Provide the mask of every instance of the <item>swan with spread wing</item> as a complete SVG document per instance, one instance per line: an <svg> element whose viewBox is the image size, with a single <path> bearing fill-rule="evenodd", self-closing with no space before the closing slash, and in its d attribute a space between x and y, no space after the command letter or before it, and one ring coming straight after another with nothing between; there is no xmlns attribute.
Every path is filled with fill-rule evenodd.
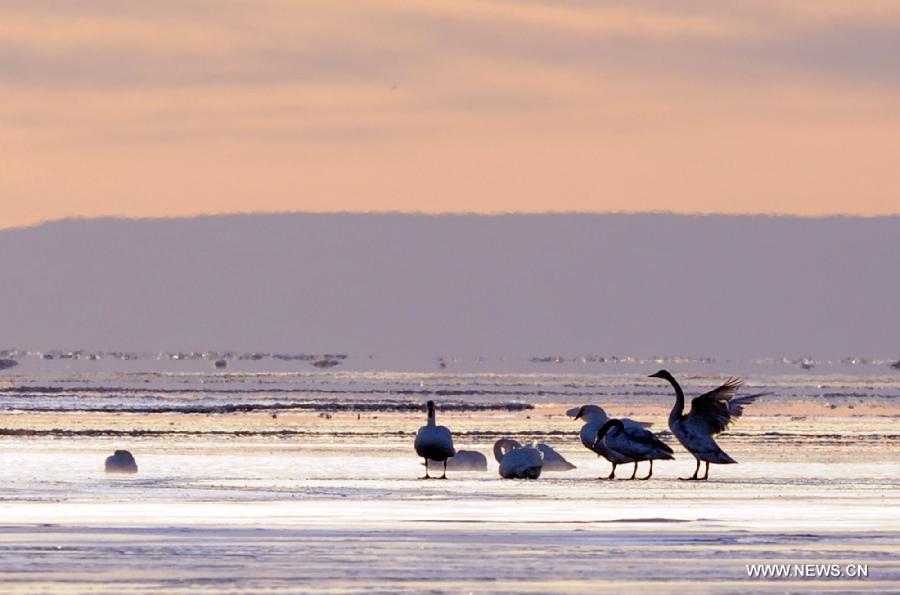
<svg viewBox="0 0 900 595"><path fill-rule="evenodd" d="M733 377L717 388L692 399L690 414L684 414L685 397L682 388L668 370L661 370L649 376L667 380L674 388L676 395L676 401L669 417L669 428L679 441L698 460L693 476L681 479L698 480L708 480L710 463L721 464L733 464L738 462L721 449L713 437L729 427L743 412L743 407L752 403L758 398L770 393L763 393L737 397L737 392L743 384L741 380ZM699 472L701 461L706 463L704 476L699 478Z"/></svg>

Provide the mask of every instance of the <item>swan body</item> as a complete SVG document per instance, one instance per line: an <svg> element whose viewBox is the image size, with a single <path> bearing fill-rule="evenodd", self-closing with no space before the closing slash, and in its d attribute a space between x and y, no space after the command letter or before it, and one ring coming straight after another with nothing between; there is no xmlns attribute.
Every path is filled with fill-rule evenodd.
<svg viewBox="0 0 900 595"><path fill-rule="evenodd" d="M637 463L641 461L650 461L650 467L648 475L639 479L649 479L652 475L652 464L654 460L666 459L670 460L674 458L672 449L653 434L645 428L635 425L626 426L621 419L610 419L599 429L595 441L602 441L607 448L623 454Z"/></svg>
<svg viewBox="0 0 900 595"><path fill-rule="evenodd" d="M425 475L422 479L431 479L428 472L428 460L443 462L444 472L440 479L446 479L447 460L456 454L453 444L452 435L449 429L443 426L436 425L435 416L435 406L433 401L427 401L427 424L419 428L415 438L414 447L418 455L425 459Z"/></svg>
<svg viewBox="0 0 900 595"><path fill-rule="evenodd" d="M116 450L113 455L106 458L105 463L105 473L122 473L133 474L138 472L138 467L132 453L126 450Z"/></svg>
<svg viewBox="0 0 900 595"><path fill-rule="evenodd" d="M523 447L517 441L509 439L501 439L494 444L494 455L499 464L499 473L501 477L508 479L536 479L540 477L543 464L541 451L536 448L528 446Z"/></svg>
<svg viewBox="0 0 900 595"><path fill-rule="evenodd" d="M561 454L545 443L535 443L531 445L541 452L542 458L542 471L559 472L569 471L577 467L564 458Z"/></svg>
<svg viewBox="0 0 900 595"><path fill-rule="evenodd" d="M611 474L604 479L614 479L616 466L628 463L637 463L634 459L609 447L602 441L596 441L598 430L610 419L607 413L601 407L594 405L584 405L578 408L571 409L566 413L575 419L581 419L585 422L580 431L580 438L583 445L588 449L603 457L612 464ZM651 427L652 423L640 422L623 417L622 422L626 427L646 428Z"/></svg>
<svg viewBox="0 0 900 595"><path fill-rule="evenodd" d="M737 392L743 383L739 378L730 378L722 385L693 399L690 413L684 415L684 393L675 378L665 369L649 376L667 380L674 388L676 395L676 402L669 416L669 428L679 441L697 460L697 466L693 476L687 479L708 479L709 464L733 464L738 462L722 450L713 437L725 430L742 414L744 406L769 393L760 393L736 398ZM706 472L702 478L698 477L701 462L706 462Z"/></svg>
<svg viewBox="0 0 900 595"><path fill-rule="evenodd" d="M485 455L480 452L471 450L458 450L454 456L447 460L447 469L453 471L487 471L487 459ZM439 461L430 460L429 463L434 464Z"/></svg>

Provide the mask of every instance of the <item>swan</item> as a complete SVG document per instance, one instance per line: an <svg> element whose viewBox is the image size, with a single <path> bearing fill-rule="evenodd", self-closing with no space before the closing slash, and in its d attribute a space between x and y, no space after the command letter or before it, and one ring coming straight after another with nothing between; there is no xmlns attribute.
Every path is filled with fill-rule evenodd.
<svg viewBox="0 0 900 595"><path fill-rule="evenodd" d="M499 473L503 478L536 479L540 476L543 464L541 451L536 448L528 446L523 447L517 441L509 439L499 439L494 446L494 455L499 464Z"/></svg>
<svg viewBox="0 0 900 595"><path fill-rule="evenodd" d="M645 480L652 478L654 460L663 459L674 459L671 448L649 431L639 426L625 426L621 419L609 419L598 431L595 442L602 441L606 447L622 454L634 460L637 468L637 461L650 461L650 469L646 476L638 479Z"/></svg>
<svg viewBox="0 0 900 595"><path fill-rule="evenodd" d="M610 419L606 412L601 407L594 405L584 405L578 408L571 409L566 413L576 420L583 419L585 423L582 427L580 433L581 442L585 447L608 460L613 465L609 475L597 479L614 479L617 466L622 464L635 463L632 478L636 477L637 467L637 462L623 454L607 447L603 442L595 440L600 427ZM650 427L653 423L639 422L626 418L622 418L623 424L627 427L634 427L643 428Z"/></svg>
<svg viewBox="0 0 900 595"><path fill-rule="evenodd" d="M684 415L684 394L679 384L668 370L661 370L648 377L665 379L672 384L676 394L676 401L669 417L668 426L678 440L696 459L697 463L694 474L685 480L708 480L709 463L724 464L733 464L737 462L720 448L713 437L723 431L736 419L741 416L744 406L754 402L758 398L771 393L761 393L735 398L736 393L743 383L740 379L732 377L719 387L692 399L691 413ZM706 463L705 473L703 477L698 477L701 461Z"/></svg>
<svg viewBox="0 0 900 595"><path fill-rule="evenodd" d="M545 443L535 443L531 445L542 453L542 471L560 472L569 471L577 467L564 458L561 454Z"/></svg>
<svg viewBox="0 0 900 595"><path fill-rule="evenodd" d="M126 450L116 450L113 454L105 459L105 473L127 473L132 474L138 472L138 467L132 454Z"/></svg>
<svg viewBox="0 0 900 595"><path fill-rule="evenodd" d="M472 450L458 450L454 456L447 460L447 469L453 471L487 471L487 458L480 452ZM433 464L438 461L428 461Z"/></svg>
<svg viewBox="0 0 900 595"><path fill-rule="evenodd" d="M426 406L427 410L427 425L420 427L416 435L414 445L417 454L425 459L425 476L421 479L432 479L428 472L428 459L444 463L443 475L438 479L446 479L447 459L455 455L451 432L447 427L435 425L435 403L429 399Z"/></svg>

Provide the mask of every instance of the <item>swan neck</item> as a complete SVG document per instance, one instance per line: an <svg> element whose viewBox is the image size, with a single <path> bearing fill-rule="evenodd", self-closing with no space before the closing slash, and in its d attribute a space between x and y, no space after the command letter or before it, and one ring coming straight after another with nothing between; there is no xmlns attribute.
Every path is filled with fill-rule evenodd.
<svg viewBox="0 0 900 595"><path fill-rule="evenodd" d="M506 438L497 441L494 446L494 456L498 463L500 462L505 455L514 450L521 448L521 444L514 440Z"/></svg>
<svg viewBox="0 0 900 595"><path fill-rule="evenodd" d="M497 441L494 446L493 451L494 456L497 462L500 463L502 459L504 454L502 446L503 441Z"/></svg>
<svg viewBox="0 0 900 595"><path fill-rule="evenodd" d="M683 391L681 387L674 377L669 377L668 380L672 385L676 394L676 401L671 413L670 417L680 417L684 411L685 399Z"/></svg>
<svg viewBox="0 0 900 595"><path fill-rule="evenodd" d="M617 419L610 419L604 423L598 431L595 442L602 440L609 430L614 427L620 430L622 430L624 427L623 423Z"/></svg>

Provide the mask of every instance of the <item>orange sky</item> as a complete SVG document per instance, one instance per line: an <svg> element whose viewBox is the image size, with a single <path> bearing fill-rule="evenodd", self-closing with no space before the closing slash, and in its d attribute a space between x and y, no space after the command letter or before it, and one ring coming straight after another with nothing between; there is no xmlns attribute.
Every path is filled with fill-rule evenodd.
<svg viewBox="0 0 900 595"><path fill-rule="evenodd" d="M585 1L476 2L465 0L406 2L155 1L151 2L17 0L0 5L0 228L71 216L167 216L250 211L649 211L878 215L900 213L900 3L872 1L725 2L714 0L621 3Z"/></svg>

